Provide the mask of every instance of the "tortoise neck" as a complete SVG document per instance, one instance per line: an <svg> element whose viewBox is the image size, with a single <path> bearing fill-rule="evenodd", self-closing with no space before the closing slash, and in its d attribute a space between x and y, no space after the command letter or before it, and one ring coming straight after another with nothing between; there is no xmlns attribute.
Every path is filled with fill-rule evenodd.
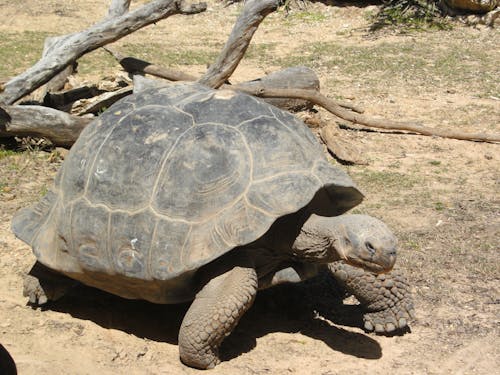
<svg viewBox="0 0 500 375"><path fill-rule="evenodd" d="M312 214L304 224L292 245L291 249L293 257L302 261L321 263L328 263L342 259L336 248L337 243L340 236L340 232L341 226L335 225L335 218L329 217L324 217Z"/></svg>

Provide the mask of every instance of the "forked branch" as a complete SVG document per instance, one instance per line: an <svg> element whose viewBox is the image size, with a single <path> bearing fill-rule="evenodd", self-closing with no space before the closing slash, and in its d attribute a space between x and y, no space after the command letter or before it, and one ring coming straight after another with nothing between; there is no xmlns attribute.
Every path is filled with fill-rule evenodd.
<svg viewBox="0 0 500 375"><path fill-rule="evenodd" d="M279 0L247 0L245 4L242 12L238 18L226 43L215 63L211 65L205 74L200 78L199 82L207 86L214 88L220 87L233 73L246 51L255 32L265 17L277 9L279 5Z"/></svg>

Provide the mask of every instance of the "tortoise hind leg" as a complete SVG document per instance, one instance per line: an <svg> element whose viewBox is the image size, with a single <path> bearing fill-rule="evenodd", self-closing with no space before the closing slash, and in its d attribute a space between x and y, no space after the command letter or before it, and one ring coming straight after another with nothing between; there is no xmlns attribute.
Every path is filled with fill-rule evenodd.
<svg viewBox="0 0 500 375"><path fill-rule="evenodd" d="M255 269L251 267L236 267L210 280L196 296L181 324L178 341L179 345L180 357L183 363L189 366L201 369L207 369L215 367L220 361L218 355L218 349L224 338L229 335L245 312L251 307L257 292L257 275Z"/></svg>
<svg viewBox="0 0 500 375"><path fill-rule="evenodd" d="M356 297L366 311L364 315L364 326L367 331L374 331L378 333L389 333L407 327L409 321L415 318L415 314L411 294L407 280L400 272L394 270L389 273L377 275L357 267L353 267L341 261L328 264L329 271L339 284L345 288L348 292Z"/></svg>
<svg viewBox="0 0 500 375"><path fill-rule="evenodd" d="M62 297L71 288L79 283L65 276L50 269L38 262L36 262L24 280L23 296L29 297L29 302L34 305L42 305L50 301L54 301Z"/></svg>

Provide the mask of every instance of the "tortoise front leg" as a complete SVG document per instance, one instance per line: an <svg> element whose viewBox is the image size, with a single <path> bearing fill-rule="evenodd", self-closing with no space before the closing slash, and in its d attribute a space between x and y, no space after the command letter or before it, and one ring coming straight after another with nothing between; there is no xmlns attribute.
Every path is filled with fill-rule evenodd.
<svg viewBox="0 0 500 375"><path fill-rule="evenodd" d="M225 337L229 335L245 312L250 308L256 296L258 283L255 269L250 267L236 267L210 280L197 295L183 320L179 334L179 348L181 361L189 366L201 369L207 369L215 367L220 361L218 355L219 347Z"/></svg>
<svg viewBox="0 0 500 375"><path fill-rule="evenodd" d="M377 275L366 271L360 268L351 266L341 261L328 264L328 268L331 274L337 281L342 286L351 294L355 296L361 304L368 311L364 315L364 325L366 330L381 333L388 333L398 329L405 328L410 320L415 318L415 314L409 285L405 277L397 270L393 270L389 273Z"/></svg>

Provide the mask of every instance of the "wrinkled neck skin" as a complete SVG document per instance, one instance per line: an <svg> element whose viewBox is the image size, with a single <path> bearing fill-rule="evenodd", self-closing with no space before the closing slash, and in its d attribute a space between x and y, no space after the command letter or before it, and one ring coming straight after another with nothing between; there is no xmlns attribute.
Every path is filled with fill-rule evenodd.
<svg viewBox="0 0 500 375"><path fill-rule="evenodd" d="M343 259L347 259L341 241L345 238L345 229L342 221L331 217L324 217L312 214L302 227L291 248L293 258L303 262L326 263L337 261Z"/></svg>

